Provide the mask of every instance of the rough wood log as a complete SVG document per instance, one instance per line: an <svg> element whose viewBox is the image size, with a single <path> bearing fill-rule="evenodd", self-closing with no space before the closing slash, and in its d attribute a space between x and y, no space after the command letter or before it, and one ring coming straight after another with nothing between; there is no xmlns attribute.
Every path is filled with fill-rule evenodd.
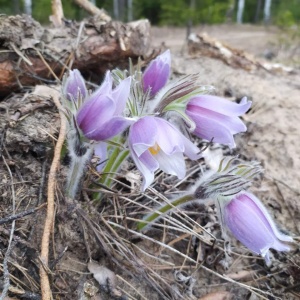
<svg viewBox="0 0 300 300"><path fill-rule="evenodd" d="M261 69L274 73L290 73L294 71L293 69L279 64L275 64L267 63L261 60L256 59L254 56L240 49L235 48L213 38L206 33L198 34L189 34L188 41L188 51L190 55L194 56L205 56L221 60L226 64L234 68L240 68L252 72Z"/></svg>
<svg viewBox="0 0 300 300"><path fill-rule="evenodd" d="M188 46L189 54L194 55L202 55L221 60L225 63L235 68L240 68L244 69L248 71L252 71L256 70L259 66L258 62L254 58L254 57L244 51L231 47L213 38L205 33L201 34L191 34L188 39Z"/></svg>
<svg viewBox="0 0 300 300"><path fill-rule="evenodd" d="M46 29L26 14L21 16L0 16L0 95L6 95L23 87L43 82L49 82L62 77L65 70L69 68L76 68L91 78L98 78L97 83L99 83L99 77L108 69L115 67L128 67L128 57L135 59L140 56L145 57L150 51L150 23L146 20L142 20L125 24L113 21L103 24L103 20L95 16L81 22L66 22L64 28L56 29Z"/></svg>

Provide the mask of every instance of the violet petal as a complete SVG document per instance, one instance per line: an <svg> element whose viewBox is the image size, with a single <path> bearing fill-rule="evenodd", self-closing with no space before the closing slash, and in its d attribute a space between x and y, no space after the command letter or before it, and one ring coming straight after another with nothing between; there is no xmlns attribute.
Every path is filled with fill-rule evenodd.
<svg viewBox="0 0 300 300"><path fill-rule="evenodd" d="M203 115L200 115L190 111L186 111L187 115L194 121L196 125L196 129L192 132L201 138L206 140L209 141L213 139L213 142L219 143L227 145L232 148L235 147L235 144L232 133L230 131L227 127L223 126L223 124L211 119L210 118Z"/></svg>
<svg viewBox="0 0 300 300"><path fill-rule="evenodd" d="M110 119L111 119L115 110L115 103L110 97L102 95L97 98L93 98L85 102L79 111L77 115L77 121L78 125L83 132L86 137L98 128L100 127Z"/></svg>
<svg viewBox="0 0 300 300"><path fill-rule="evenodd" d="M153 117L147 116L140 119L135 123L131 126L130 130L129 139L129 143L133 146L135 153L139 156L144 152L155 145L158 128L157 127L156 122L153 121Z"/></svg>
<svg viewBox="0 0 300 300"><path fill-rule="evenodd" d="M118 116L114 117L113 117L109 120L103 124L101 124L92 131L86 133L85 136L90 139L93 140L99 141L103 141L113 137L119 134L129 127L134 121L133 119Z"/></svg>
<svg viewBox="0 0 300 300"><path fill-rule="evenodd" d="M130 91L131 83L131 77L129 77L120 82L120 83L112 92L112 97L114 100L116 104L116 109L114 114L117 115L121 115L123 112L126 106L126 103L128 99Z"/></svg>
<svg viewBox="0 0 300 300"><path fill-rule="evenodd" d="M292 238L279 233L280 239L279 239L277 234L278 230L267 212L267 216L265 208L261 209L263 206L257 198L253 194L243 192L237 195L225 206L224 213L225 214L224 219L226 225L238 240L256 254L260 254L264 257L268 258L268 250L271 248L281 251L287 251L291 248L284 242L291 242ZM257 205L258 201L261 205Z"/></svg>
<svg viewBox="0 0 300 300"><path fill-rule="evenodd" d="M240 104L230 101L220 97L209 95L201 95L193 98L192 97L188 104L208 109L221 114L234 117L235 116L240 116L247 112L251 106L252 102L250 101L247 102L247 98L244 97Z"/></svg>
<svg viewBox="0 0 300 300"><path fill-rule="evenodd" d="M178 152L171 155L168 155L162 151L159 151L155 157L159 164L159 168L163 171L168 174L175 175L180 179L183 179L186 173L186 168L184 158L182 152Z"/></svg>
<svg viewBox="0 0 300 300"><path fill-rule="evenodd" d="M169 78L170 74L171 58L169 49L162 54L160 55L155 59L151 61L151 62L144 72L142 80L143 80L143 84L144 92L146 92L149 88L150 90L150 95L153 96L166 84Z"/></svg>
<svg viewBox="0 0 300 300"><path fill-rule="evenodd" d="M232 134L240 133L241 132L245 132L247 129L246 125L241 121L239 117L231 117L205 108L199 107L189 104L187 107L187 112L188 116L191 111L194 115L198 115L198 119L200 119L202 115L203 116L212 120L220 124L228 129L231 133ZM199 122L200 127L201 126L202 122Z"/></svg>
<svg viewBox="0 0 300 300"><path fill-rule="evenodd" d="M179 132L177 128L175 128L172 124L165 120L161 118L153 118L153 122L156 122L158 130L157 132L156 141L162 150L164 152L168 155L170 155L177 152L184 152L184 143L182 137L183 137L182 133Z"/></svg>

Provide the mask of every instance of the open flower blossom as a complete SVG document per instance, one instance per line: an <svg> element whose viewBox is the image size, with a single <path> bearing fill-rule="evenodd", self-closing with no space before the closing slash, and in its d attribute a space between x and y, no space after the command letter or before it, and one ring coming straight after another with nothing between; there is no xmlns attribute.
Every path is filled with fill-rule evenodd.
<svg viewBox="0 0 300 300"><path fill-rule="evenodd" d="M63 94L66 99L70 101L77 101L79 96L83 98L84 100L88 93L87 90L84 79L79 71L80 70L74 69L76 70L70 70L69 75L69 76L64 79L63 84Z"/></svg>
<svg viewBox="0 0 300 300"><path fill-rule="evenodd" d="M245 98L238 104L219 97L208 95L200 95L190 99L186 108L186 113L193 122L195 123L196 127L193 133L201 138L209 141L213 139L213 142L219 143L227 145L231 148L235 147L233 135L247 130L245 124L241 121L239 117L248 111L252 103Z"/></svg>
<svg viewBox="0 0 300 300"><path fill-rule="evenodd" d="M145 190L152 182L154 178L154 172L159 168L168 174L175 175L180 179L184 178L186 171L183 153L193 160L199 158L199 149L170 123L162 118L150 116L145 116L137 121L130 127L129 136L129 148L133 159L137 167L143 176L143 190Z"/></svg>
<svg viewBox="0 0 300 300"><path fill-rule="evenodd" d="M269 259L269 249L271 248L280 251L289 251L291 248L288 243L293 241L292 237L283 234L279 232L271 217L261 202L253 194L246 192L242 192L234 196L234 197L224 208L224 222L227 227L238 240L253 252L262 256L268 263Z"/></svg>
<svg viewBox="0 0 300 300"><path fill-rule="evenodd" d="M85 137L91 140L102 141L110 138L120 133L128 127L133 122L133 119L123 117L122 113L125 108L127 99L128 99L130 91L131 77L124 79L116 88L112 89L112 80L111 73L107 72L103 83L97 90L86 99L77 114L76 118L78 126L81 130Z"/></svg>
<svg viewBox="0 0 300 300"><path fill-rule="evenodd" d="M168 80L170 75L171 59L170 50L166 50L165 52L158 56L153 60L151 61L149 65L144 72L143 75L142 80L144 93L145 92L150 89L150 96L152 97L163 87L164 87Z"/></svg>

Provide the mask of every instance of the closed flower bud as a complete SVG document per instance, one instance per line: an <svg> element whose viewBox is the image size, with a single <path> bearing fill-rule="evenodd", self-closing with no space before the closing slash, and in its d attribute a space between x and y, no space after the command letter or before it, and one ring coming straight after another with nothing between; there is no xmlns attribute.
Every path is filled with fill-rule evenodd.
<svg viewBox="0 0 300 300"><path fill-rule="evenodd" d="M142 77L143 87L144 92L146 92L150 89L150 96L154 96L162 87L164 87L168 80L170 75L171 59L170 52L171 51L167 50L156 58L157 59L152 60L149 65L144 72Z"/></svg>
<svg viewBox="0 0 300 300"><path fill-rule="evenodd" d="M69 72L69 76L64 78L63 85L63 94L66 99L70 101L77 101L80 96L83 100L87 95L87 91L86 87L85 82L80 72L76 69Z"/></svg>

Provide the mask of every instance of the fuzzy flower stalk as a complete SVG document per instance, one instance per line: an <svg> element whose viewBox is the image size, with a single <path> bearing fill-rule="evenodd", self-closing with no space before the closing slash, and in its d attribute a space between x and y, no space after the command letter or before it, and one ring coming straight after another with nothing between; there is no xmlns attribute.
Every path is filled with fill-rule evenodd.
<svg viewBox="0 0 300 300"><path fill-rule="evenodd" d="M95 147L95 154L100 155L106 158L106 147L103 142L119 134L127 128L132 123L132 119L124 117L123 114L129 94L130 90L131 77L124 79L115 87L113 87L113 80L109 70L106 74L103 82L92 94L88 95L84 80L77 69L70 72L69 76L64 78L63 91L65 112L69 121L69 133L67 138L69 153L71 160L67 189L68 196L72 198L75 196L78 186L86 168L87 164L90 160ZM99 142L96 145L94 141Z"/></svg>

